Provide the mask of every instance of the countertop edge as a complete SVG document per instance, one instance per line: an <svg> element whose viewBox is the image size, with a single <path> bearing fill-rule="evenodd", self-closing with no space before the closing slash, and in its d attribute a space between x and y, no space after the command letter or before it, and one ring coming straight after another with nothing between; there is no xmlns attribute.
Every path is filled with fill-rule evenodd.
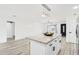
<svg viewBox="0 0 79 59"><path fill-rule="evenodd" d="M27 39L38 42L44 44L48 44L49 43L58 37L58 36L54 38L51 38L53 39L49 41L45 43L45 42L38 41L30 38L28 37L24 38Z"/></svg>

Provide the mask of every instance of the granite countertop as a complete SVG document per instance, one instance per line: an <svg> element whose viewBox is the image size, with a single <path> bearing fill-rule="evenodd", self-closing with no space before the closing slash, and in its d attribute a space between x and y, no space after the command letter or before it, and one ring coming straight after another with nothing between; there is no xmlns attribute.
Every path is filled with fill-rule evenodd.
<svg viewBox="0 0 79 59"><path fill-rule="evenodd" d="M46 36L42 34L35 36L28 37L30 38L28 39L35 41L45 44L47 44L58 37L59 35L47 36Z"/></svg>

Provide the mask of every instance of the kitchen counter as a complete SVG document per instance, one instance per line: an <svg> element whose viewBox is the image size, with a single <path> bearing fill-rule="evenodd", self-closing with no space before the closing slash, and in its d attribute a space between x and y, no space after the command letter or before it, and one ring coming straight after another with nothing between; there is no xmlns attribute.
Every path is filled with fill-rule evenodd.
<svg viewBox="0 0 79 59"><path fill-rule="evenodd" d="M47 44L52 41L60 35L47 36L46 36L42 34L36 36L32 36L28 39L38 42L45 44Z"/></svg>
<svg viewBox="0 0 79 59"><path fill-rule="evenodd" d="M32 36L28 38L26 38L30 40L30 55L54 55L58 54L59 51L61 47L60 39L61 41L60 35L46 36L42 34L39 35L33 36Z"/></svg>

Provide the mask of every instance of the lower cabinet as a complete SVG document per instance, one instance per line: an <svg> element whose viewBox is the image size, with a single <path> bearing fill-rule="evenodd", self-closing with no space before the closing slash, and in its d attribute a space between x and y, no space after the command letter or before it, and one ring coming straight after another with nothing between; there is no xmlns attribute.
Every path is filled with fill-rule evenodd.
<svg viewBox="0 0 79 59"><path fill-rule="evenodd" d="M61 48L61 41L60 43L61 39L57 38L56 39L48 44L47 49L49 51L45 51L48 53L46 54L53 55L57 55L59 51Z"/></svg>
<svg viewBox="0 0 79 59"><path fill-rule="evenodd" d="M49 55L55 55L56 53L56 43L53 41L49 43L46 47L46 53Z"/></svg>
<svg viewBox="0 0 79 59"><path fill-rule="evenodd" d="M40 43L35 41L29 41L31 42L30 45L30 54L33 55L57 55L59 51L61 48L61 39L62 38L58 37L57 38L47 44Z"/></svg>

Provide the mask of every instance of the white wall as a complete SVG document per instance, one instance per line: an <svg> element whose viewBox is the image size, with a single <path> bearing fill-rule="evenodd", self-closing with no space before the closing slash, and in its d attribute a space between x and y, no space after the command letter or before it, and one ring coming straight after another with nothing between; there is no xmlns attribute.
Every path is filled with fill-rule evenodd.
<svg viewBox="0 0 79 59"><path fill-rule="evenodd" d="M15 34L16 40L19 39L24 38L28 36L32 36L37 35L43 32L42 31L41 25L42 27L41 23L43 23L43 21L49 20L46 18L42 18L41 15L42 11L40 7L40 5L30 5L26 4L28 5L0 5L0 42L6 42L7 38L6 40L7 36L6 32L7 33L6 28L7 26L6 25L7 21L6 23L7 20L11 20L15 22ZM68 28L71 28L71 30L69 29L67 29L67 36L68 34L67 39L68 37L67 41L70 42L70 41L75 42L74 40L76 39L73 39L76 37L74 36L75 34L75 27L74 23L75 25L74 21L72 21L72 19L77 20L73 17L69 17L68 20L69 22L68 23ZM55 14L52 18L49 18L55 21L56 23L56 21L60 21L58 17L56 20L54 16L55 16ZM73 36L71 34L71 38L70 39L69 32L70 31L74 32ZM16 19L14 19L13 20L12 15L16 15ZM60 31L60 28L58 28L58 31ZM73 23L72 26L70 23ZM72 40L72 37L75 37L73 38ZM70 19L71 21L69 21Z"/></svg>
<svg viewBox="0 0 79 59"><path fill-rule="evenodd" d="M14 21L15 23L15 27L16 25L15 30L16 39L19 39L24 38L28 36L36 35L41 33L40 24L41 20L44 20L39 17L41 17L40 14L40 8L41 10L40 5L30 5L26 4L28 5L0 5L0 42L6 42L7 40L7 25L6 27L7 23L7 20ZM16 17L14 20L13 15L16 15Z"/></svg>
<svg viewBox="0 0 79 59"><path fill-rule="evenodd" d="M61 34L60 30L61 31L60 23L57 23L57 33L60 34Z"/></svg>
<svg viewBox="0 0 79 59"><path fill-rule="evenodd" d="M40 23L34 23L26 24L26 25L22 23L20 24L21 23L16 23L15 30L15 34L16 38L15 36L16 40L19 39L24 39L22 38L33 36L38 35L42 33Z"/></svg>
<svg viewBox="0 0 79 59"><path fill-rule="evenodd" d="M6 33L7 35L6 30L6 23L5 18L1 19L3 18L0 18L0 43L6 42L6 36L7 38Z"/></svg>
<svg viewBox="0 0 79 59"><path fill-rule="evenodd" d="M6 42L7 40L7 20L12 20L10 17L16 13L14 13L15 9L14 11L14 6L12 5L0 5L0 43Z"/></svg>
<svg viewBox="0 0 79 59"><path fill-rule="evenodd" d="M29 4L25 5L8 5L4 4L6 5L0 5L0 43L8 41L7 40L7 25L6 27L7 23L7 20L14 21L16 26L15 29L16 27L15 31L16 29L15 33L16 31L15 35L16 33L16 39L19 39L24 38L28 36L33 35L40 34L41 30L40 29L40 25L39 24L41 23L38 23L42 20L39 20L41 16L40 15L40 5L27 5ZM16 15L16 17L14 20L13 15Z"/></svg>
<svg viewBox="0 0 79 59"><path fill-rule="evenodd" d="M17 5L17 12L15 24L15 38L16 40L25 38L25 37L37 35L41 33L42 32L41 27L41 22L40 9L40 5Z"/></svg>

